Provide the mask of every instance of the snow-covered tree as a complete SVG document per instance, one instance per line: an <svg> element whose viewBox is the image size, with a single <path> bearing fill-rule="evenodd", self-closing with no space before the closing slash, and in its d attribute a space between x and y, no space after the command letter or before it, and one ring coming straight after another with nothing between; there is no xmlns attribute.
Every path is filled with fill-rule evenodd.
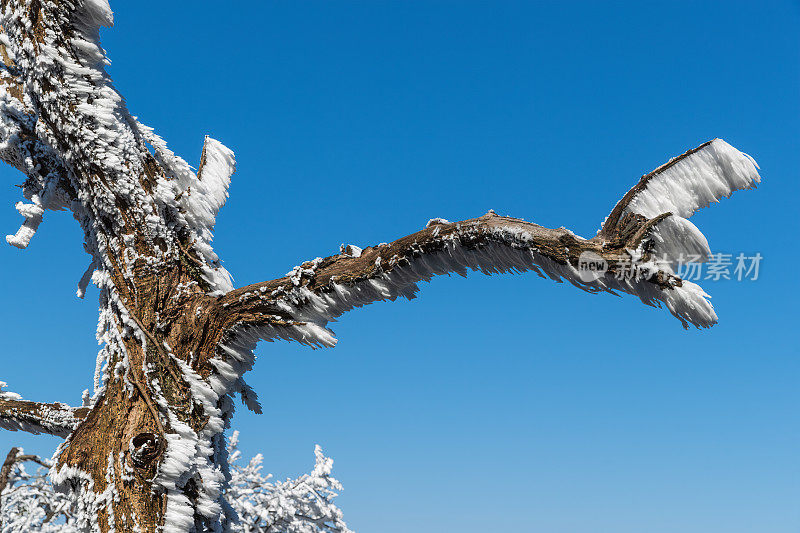
<svg viewBox="0 0 800 533"><path fill-rule="evenodd" d="M74 512L75 500L62 493L56 492L46 478L45 472L52 464L34 455L24 455L22 448L12 448L0 469L0 532L5 533L79 533L78 518ZM25 463L36 463L39 468L32 474L28 472Z"/></svg>
<svg viewBox="0 0 800 533"><path fill-rule="evenodd" d="M597 235L587 240L564 228L551 229L491 212L459 223L433 218L425 228L387 244L366 247L342 246L338 253L302 263L282 278L235 288L211 245L216 216L225 202L234 165L233 151L207 136L196 172L148 127L131 115L105 70L106 56L99 43L99 27L113 25L113 15L107 0L1 0L0 5L0 158L26 175L17 209L26 220L8 243L25 249L48 210L70 209L83 230L89 265L79 285L79 297L91 280L100 289L99 350L93 392L82 407L26 401L10 393L0 393L0 428L64 436L49 474L56 487L72 492L75 516L94 531L225 531L238 520L227 500L227 449L224 434L233 413L233 396L239 394L250 409L261 411L256 396L242 378L254 363L252 350L259 340L287 339L312 346L332 347L337 341L327 324L351 309L378 301L415 297L418 283L435 275L532 271L590 292L632 293L649 306L664 306L686 326L709 327L718 319L702 288L677 276L671 262L681 254L708 255L708 242L688 219L695 211L740 189L752 188L760 180L754 160L719 139L709 141L647 174L615 205ZM269 495L242 490L241 496L262 514L254 528L268 523L271 496L309 488L321 478L315 474L296 487L275 484ZM319 511L313 498L296 508L305 513ZM603 268L582 270L587 257ZM325 483L315 497L325 498ZM635 262L637 275L626 275Z"/></svg>
<svg viewBox="0 0 800 533"><path fill-rule="evenodd" d="M351 533L343 519L341 510L332 502L342 487L331 475L333 460L324 456L319 445L315 449L316 464L310 474L280 482L271 481L272 475L262 475L262 456L258 455L245 464L240 464L241 452L237 449L239 432L234 432L228 446L228 465L230 480L224 494L224 500L238 516L238 520L229 525L231 531L238 533ZM34 455L25 455L21 448L13 448L9 453L0 472L0 533L80 533L88 521L78 508L76 500L67 494L56 490L46 477L51 463ZM37 463L38 469L30 474L26 469L25 462Z"/></svg>
<svg viewBox="0 0 800 533"><path fill-rule="evenodd" d="M350 533L343 519L341 510L333 504L333 500L342 488L340 483L331 476L333 461L323 455L320 445L315 447L315 466L311 473L281 482L270 482L271 476L261 474L263 458L260 453L243 466L239 464L241 452L236 449L238 442L238 432L234 432L229 444L230 484L226 491L226 499L239 516L239 529L245 533L316 533L321 532Z"/></svg>

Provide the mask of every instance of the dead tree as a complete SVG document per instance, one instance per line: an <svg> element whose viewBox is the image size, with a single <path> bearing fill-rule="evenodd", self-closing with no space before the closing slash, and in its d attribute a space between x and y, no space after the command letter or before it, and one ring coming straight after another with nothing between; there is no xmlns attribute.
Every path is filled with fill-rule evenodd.
<svg viewBox="0 0 800 533"><path fill-rule="evenodd" d="M563 228L553 229L493 213L456 223L434 218L424 229L388 244L364 248L345 246L336 254L301 264L285 277L235 289L210 245L215 218L225 199L234 164L232 151L207 137L196 173L167 148L165 142L131 115L105 71L106 56L99 44L99 28L114 22L107 0L2 0L0 95L0 158L26 175L18 208L26 221L9 243L24 249L47 210L70 209L82 227L91 264L80 285L93 281L100 289L99 337L101 341L95 392L85 408L30 402L10 393L0 393L0 428L65 436L50 474L56 483L74 492L94 531L221 531L233 519L221 496L226 483L224 430L233 412L232 396L238 392L251 409L259 409L255 395L241 377L253 364L252 350L259 340L287 339L314 346L334 346L335 339L327 324L349 310L376 301L414 296L419 282L444 273L531 271L588 291L630 292L652 307L663 305L686 326L709 327L718 319L701 288L676 276L669 262L682 253L703 255L709 251L706 239L688 219L694 211L760 181L754 160L719 139L710 141L647 174L616 205L595 238L584 239ZM603 266L588 277L580 268L587 256ZM622 275L633 260L639 267L635 276Z"/></svg>

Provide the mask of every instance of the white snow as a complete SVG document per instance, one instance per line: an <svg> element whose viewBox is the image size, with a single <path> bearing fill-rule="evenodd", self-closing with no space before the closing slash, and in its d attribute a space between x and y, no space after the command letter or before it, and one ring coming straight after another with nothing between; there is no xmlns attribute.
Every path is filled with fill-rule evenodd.
<svg viewBox="0 0 800 533"><path fill-rule="evenodd" d="M90 17L92 17L94 23L100 26L112 27L114 22L113 13L109 4L108 0L84 0L86 10Z"/></svg>
<svg viewBox="0 0 800 533"><path fill-rule="evenodd" d="M34 196L34 203L28 204L21 202L17 202L16 207L17 211L26 219L22 226L18 230L15 235L10 235L6 236L6 241L15 247L23 249L27 247L42 221L44 210L41 206L38 196Z"/></svg>
<svg viewBox="0 0 800 533"><path fill-rule="evenodd" d="M356 258L361 256L363 250L359 247L351 244L341 244L340 249L340 254Z"/></svg>
<svg viewBox="0 0 800 533"><path fill-rule="evenodd" d="M3 391L4 388L7 387L7 383L0 380L0 400L11 401L21 400L23 398L19 394L8 391Z"/></svg>
<svg viewBox="0 0 800 533"><path fill-rule="evenodd" d="M638 213L649 218L668 212L687 219L697 210L730 196L734 191L755 187L760 181L757 164L750 156L737 150L722 139L715 139L711 143L697 151L681 159L677 158L656 170L644 189L633 198L628 205L626 212Z"/></svg>
<svg viewBox="0 0 800 533"><path fill-rule="evenodd" d="M448 220L443 218L431 218L427 223L425 227L429 227L433 225L444 225L452 223Z"/></svg>
<svg viewBox="0 0 800 533"><path fill-rule="evenodd" d="M707 239L701 231L689 220L677 215L671 215L660 222L651 230L650 237L654 244L654 254L670 263L674 263L683 258L690 256L695 256L699 262L706 261L711 252Z"/></svg>

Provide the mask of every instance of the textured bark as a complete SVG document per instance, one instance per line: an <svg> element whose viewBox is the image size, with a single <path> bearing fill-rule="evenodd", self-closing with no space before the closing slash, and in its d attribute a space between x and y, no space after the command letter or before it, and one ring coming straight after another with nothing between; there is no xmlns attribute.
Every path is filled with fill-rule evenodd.
<svg viewBox="0 0 800 533"><path fill-rule="evenodd" d="M671 299L684 282L668 271L655 271L635 283L614 284L612 278L636 249L648 260L647 237L670 213L651 218L624 212L628 202L648 182L647 176L617 205L598 236L586 241L563 228L553 229L493 213L456 223L440 221L400 239L355 253L353 249L300 265L292 275L218 294L207 276L216 266L198 239L180 197L193 194L192 188L170 196L163 191L179 180L165 153L128 112L99 63L104 57L91 46L97 20L104 20L97 0L2 0L4 41L0 45L0 85L5 126L16 142L2 154L3 159L26 174L25 195L36 200L53 187L64 197L55 208L70 208L85 230L86 248L101 279L101 322L107 328L106 371L101 389L87 408L0 398L0 427L66 436L52 471L59 483L76 491L96 520L96 529L153 533L166 526L173 532L227 527L224 512L208 504L222 499L212 474L221 468L221 432L232 411L231 394L250 394L240 377L252 363L242 356L241 337L288 338L314 345L333 345L325 325L348 309L374 301L412 295L418 282L448 272L536 270L560 280L562 276L585 290L621 290L639 295L647 303ZM591 252L608 263L607 281L583 282L573 275L583 253ZM193 470L164 479L168 455L199 436L194 448ZM208 163L205 148L196 181ZM92 109L105 106L110 112L100 118ZM42 215L30 216L34 229ZM204 445L215 453L197 452ZM170 504L181 512L168 513ZM685 317L671 309L685 323Z"/></svg>
<svg viewBox="0 0 800 533"><path fill-rule="evenodd" d="M0 399L0 428L11 430L16 430L20 429L35 434L43 433L63 437L68 436L89 413L90 408L74 408L58 403L46 404L20 400L6 400Z"/></svg>
<svg viewBox="0 0 800 533"><path fill-rule="evenodd" d="M4 75L9 94L30 110L30 119L22 123L28 130L31 124L47 127L48 143L59 158L42 158L32 149L28 155L69 179L74 200L78 200L87 214L87 242L104 240L102 259L119 300L114 312L128 314L152 340L145 349L142 342L122 330L128 375L111 375L103 395L92 408L73 411L83 422L71 433L59 457L57 468L72 467L88 475L74 479L80 490L101 494L108 488L108 471L112 471L118 499L97 506L99 529L132 531L136 524L145 532L154 531L163 520L164 493L154 490L152 482L165 441L165 422L153 397L152 382L141 371L150 365L149 374L157 381L167 401L193 429L201 429L206 421L202 412L194 408L188 388L160 342L172 341L173 355L188 361L189 350L209 351L222 334L218 327L208 327L213 318L214 300L204 295L202 289L176 291L177 287L202 280L185 258L169 252L165 237L172 240L172 251L181 237L180 232L152 238L143 211L132 206L152 201L152 182L165 173L141 142L138 164L143 170L138 179L138 189L121 191L110 176L104 175L84 135L92 122L77 111L82 104L92 104L90 100L63 98L73 93L58 86L68 84L64 77L32 68L22 69L13 64L3 45ZM74 32L72 15L82 7L80 2L3 2L1 7L28 15L31 24L18 23L8 38L27 47L30 65L36 65L47 35L55 47L70 54ZM46 421L36 425L42 411L37 405L25 402L3 402L1 413L40 430L65 435L68 428L47 431ZM133 479L124 479L125 461L129 461L134 440L143 435L153 435L159 454L126 466L133 467ZM34 86L54 95L52 99L23 100L21 88ZM125 270L126 258L121 255L132 241L139 256L132 276ZM199 302L206 302L207 313L199 317L186 315ZM121 362L122 352L116 352L108 364L111 368ZM161 320L159 332L155 329L156 316ZM199 333L206 327L208 336ZM79 64L79 56L71 54Z"/></svg>
<svg viewBox="0 0 800 533"><path fill-rule="evenodd" d="M9 452L0 469L0 495L6 489L13 466L17 463L20 449L14 446ZM1 522L0 527L2 527Z"/></svg>
<svg viewBox="0 0 800 533"><path fill-rule="evenodd" d="M523 231L531 237L526 246L558 264L577 266L582 253L592 252L605 259L610 273L616 272L626 249L636 249L653 226L669 214L650 220L632 217L609 233L613 235L609 240L597 239L588 240L577 237L570 231L563 228L551 229L529 222L489 212L482 217L454 223L438 223L388 244L364 249L358 258L340 254L324 258L316 267L312 278L302 281L303 286L316 293L331 292L334 284L352 285L391 273L396 266L405 264L423 255L431 255L443 250L451 239L457 239L461 246L469 250L478 250L491 242L510 245L496 236L495 230L510 231ZM295 288L296 283L288 276L278 279L254 284L232 291L220 299L221 305L233 314L233 319L237 324L261 323L264 319L281 313L280 308L264 294L277 295L284 294ZM661 286L680 285L681 280L674 276L664 273L646 280Z"/></svg>

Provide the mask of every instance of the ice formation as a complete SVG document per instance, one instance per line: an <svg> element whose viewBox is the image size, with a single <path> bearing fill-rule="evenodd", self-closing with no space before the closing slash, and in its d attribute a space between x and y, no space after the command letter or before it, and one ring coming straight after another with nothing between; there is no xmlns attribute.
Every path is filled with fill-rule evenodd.
<svg viewBox="0 0 800 533"><path fill-rule="evenodd" d="M645 186L635 194L628 204L627 210L651 218L663 213L669 212L684 218L689 218L696 211L731 195L734 191L752 188L760 181L758 166L752 157L734 148L722 139L715 139L698 148L674 159L654 171L643 179Z"/></svg>
<svg viewBox="0 0 800 533"><path fill-rule="evenodd" d="M652 172L642 177L638 185L629 191L615 208L620 218L629 213L638 214L650 219L665 213L673 214L655 227L652 236L656 252L674 262L680 256L697 255L702 260L708 257L710 250L707 240L700 230L688 220L697 210L708 206L730 196L734 191L753 188L760 182L758 166L752 157L736 149L722 139L714 139L673 159Z"/></svg>
<svg viewBox="0 0 800 533"><path fill-rule="evenodd" d="M5 402L0 408L0 429L15 431L19 430L34 434L43 433L65 437L75 428L80 421L79 410L60 403L43 404L24 401L22 396L17 393L2 390L7 386L5 382L0 381L0 401Z"/></svg>
<svg viewBox="0 0 800 533"><path fill-rule="evenodd" d="M124 378L132 395L137 372L147 376L147 368L132 369L122 335L133 334L145 346L153 341L128 310L117 286L120 276L133 282L136 268L157 268L160 261L185 257L198 262L209 294L223 294L232 288L230 277L210 247L216 215L224 204L235 165L232 152L214 139L206 138L198 173L170 151L162 140L130 114L105 71L107 60L99 42L99 27L113 24L113 15L107 0L87 0L80 2L42 3L43 16L32 22L25 3L4 2L1 18L4 67L0 74L0 157L27 175L22 191L28 202L16 204L25 221L17 233L6 238L9 243L21 248L27 246L42 220L43 211L70 208L85 232L85 247L93 260L79 283L78 295L82 297L90 280L100 287L99 351L92 404L102 393L111 374ZM195 435L176 420L163 398L156 417L168 425L168 447L157 485L169 491L167 525L178 522L180 516L195 512L174 487L187 470L203 477L197 510L219 524L220 500L225 480L219 466L219 453L224 453L221 432L232 408L227 394L247 388L238 375L209 395L206 409L213 414L204 434ZM82 504L87 510L105 506L116 497L111 480L107 480L112 493L93 493L91 476L74 468L63 466L52 473L54 482L72 486L80 480L86 483ZM148 228L145 242L135 240L130 226ZM45 419L70 413L55 409L41 414ZM152 192L145 191L139 179L150 176ZM34 24L47 25L47 29L34 35ZM121 200L129 206L123 213L119 207ZM166 530L185 531L184 524ZM111 259L122 257L125 263L119 264ZM176 464L185 467L178 476ZM13 424L0 421L4 428Z"/></svg>

